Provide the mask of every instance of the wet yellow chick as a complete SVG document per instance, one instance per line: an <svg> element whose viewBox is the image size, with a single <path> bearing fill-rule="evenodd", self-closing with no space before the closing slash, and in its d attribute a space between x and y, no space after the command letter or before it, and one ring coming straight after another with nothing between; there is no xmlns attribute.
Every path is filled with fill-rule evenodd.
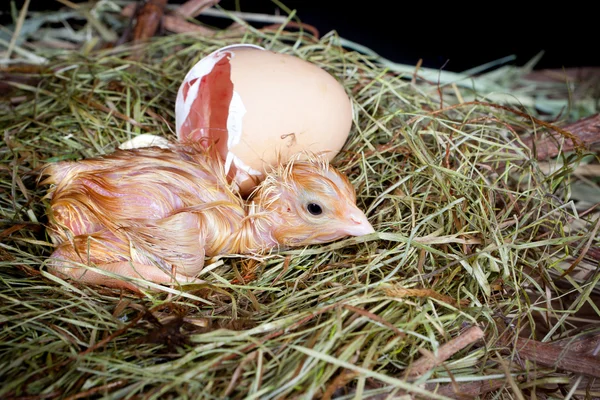
<svg viewBox="0 0 600 400"><path fill-rule="evenodd" d="M188 145L171 144L165 148L154 147L120 150L108 155L76 162L49 163L42 169L43 184L51 186L46 197L50 199L48 233L56 246L50 265L51 271L57 275L93 284L136 289L134 285L120 279L113 279L76 264L91 265L127 277L142 278L156 283L189 282L201 271L206 257L228 254L262 254L280 246L290 247L329 242L348 236L358 236L375 232L363 212L357 207L354 189L346 177L317 156L307 161L293 161L272 171L247 200L243 199L227 180L222 163L218 157L210 157L204 148Z"/></svg>

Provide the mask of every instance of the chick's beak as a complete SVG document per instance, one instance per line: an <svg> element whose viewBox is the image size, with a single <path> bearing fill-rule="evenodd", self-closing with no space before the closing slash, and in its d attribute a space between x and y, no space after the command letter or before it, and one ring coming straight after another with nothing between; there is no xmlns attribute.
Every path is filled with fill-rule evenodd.
<svg viewBox="0 0 600 400"><path fill-rule="evenodd" d="M376 232L372 226L363 212L357 209L350 211L344 225L340 229L347 234L353 236L360 236Z"/></svg>

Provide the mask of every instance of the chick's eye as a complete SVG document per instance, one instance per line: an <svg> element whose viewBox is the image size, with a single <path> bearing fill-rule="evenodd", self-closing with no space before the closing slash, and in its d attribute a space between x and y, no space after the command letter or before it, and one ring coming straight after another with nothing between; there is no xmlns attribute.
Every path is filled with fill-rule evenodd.
<svg viewBox="0 0 600 400"><path fill-rule="evenodd" d="M307 211L311 214L316 216L322 214L323 211L320 205L315 203L308 203L307 206Z"/></svg>

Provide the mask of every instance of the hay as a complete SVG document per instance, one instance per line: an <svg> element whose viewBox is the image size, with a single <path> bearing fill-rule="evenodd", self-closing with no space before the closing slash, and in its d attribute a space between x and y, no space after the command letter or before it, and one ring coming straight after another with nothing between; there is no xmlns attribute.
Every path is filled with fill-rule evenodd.
<svg viewBox="0 0 600 400"><path fill-rule="evenodd" d="M8 90L2 99L0 163L0 373L2 398L299 398L378 398L409 393L427 398L456 397L456 392L522 399L543 392L552 398L576 395L599 396L600 388L565 362L552 365L521 356L518 337L557 344L594 337L599 322L598 211L586 209L599 200L597 179L572 174L572 169L596 162L583 151L565 154L544 173L532 150L521 142L529 135L544 136L551 126L591 113L589 96L574 103L550 98L568 85L533 84L521 79L530 69L502 66L480 76L438 74L441 83L395 71L372 56L342 48L334 32L318 40L298 32L261 30L247 26L241 37L224 38L185 34L161 36L147 43L98 49L98 25L105 36L125 28L114 2L99 2L91 9L28 16L15 43L1 38L14 55L4 69ZM255 43L314 62L338 77L352 96L356 112L356 123L344 151L332 162L348 174L357 189L359 202L378 232L365 237L342 240L332 244L285 251L261 261L232 256L213 261L201 274L207 285L147 292L142 296L63 281L47 273L46 260L52 250L44 231L44 190L36 187L35 171L43 162L86 157L111 152L122 142L142 133L155 133L174 140L174 99L186 71L200 58L223 45L241 42ZM49 20L67 20L77 15L88 19L68 40L77 50L41 50L31 27ZM451 351L445 362L433 362L419 375L408 374L416 359L421 363L471 326L479 326L486 334ZM513 108L519 101L521 113L487 104L492 101ZM584 361L596 355L569 351ZM16 61L43 62L25 69ZM140 60L129 57L141 50Z"/></svg>

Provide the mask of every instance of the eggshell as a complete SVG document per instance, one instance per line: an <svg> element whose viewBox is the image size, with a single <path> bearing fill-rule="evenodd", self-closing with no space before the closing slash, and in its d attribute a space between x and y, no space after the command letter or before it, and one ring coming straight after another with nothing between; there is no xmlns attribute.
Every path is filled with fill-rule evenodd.
<svg viewBox="0 0 600 400"><path fill-rule="evenodd" d="M118 146L121 150L128 149L132 149L136 148L156 146L156 147L167 148L169 144L167 139L163 137L155 135L149 134L141 134L125 142Z"/></svg>
<svg viewBox="0 0 600 400"><path fill-rule="evenodd" d="M228 176L238 184L242 192L248 194L264 176L269 167L286 161L302 152L322 153L329 160L333 159L346 142L351 127L353 114L351 102L344 89L334 77L318 66L294 56L268 51L253 45L235 45L220 49L202 59L188 72L179 90L176 103L176 130L180 141L205 141L207 145L213 144L219 155L223 158Z"/></svg>

